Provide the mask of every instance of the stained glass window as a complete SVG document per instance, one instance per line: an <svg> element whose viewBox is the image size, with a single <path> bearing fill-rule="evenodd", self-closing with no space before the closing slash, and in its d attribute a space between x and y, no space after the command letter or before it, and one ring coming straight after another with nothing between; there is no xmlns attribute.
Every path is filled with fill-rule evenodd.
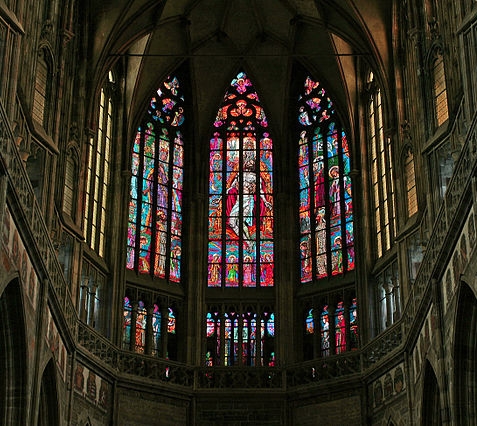
<svg viewBox="0 0 477 426"><path fill-rule="evenodd" d="M124 312L123 325L123 349L130 349L131 333L132 306L128 297L125 297L124 299L123 314Z"/></svg>
<svg viewBox="0 0 477 426"><path fill-rule="evenodd" d="M358 322L358 309L356 296L349 299L348 295L346 298L347 302L342 299L338 301L336 305L332 306L325 303L317 310L318 314L315 326L315 319L314 308L308 310L304 322L305 327L304 342L304 355L305 359L312 359L313 356L317 356L325 357L334 354L340 354L346 351L357 349L359 345ZM312 337L316 333L316 339ZM319 345L319 349L314 347Z"/></svg>
<svg viewBox="0 0 477 426"><path fill-rule="evenodd" d="M76 215L76 203L75 203L77 187L78 169L75 152L71 148L66 155L65 164L64 187L62 208L63 212L67 214L74 220Z"/></svg>
<svg viewBox="0 0 477 426"><path fill-rule="evenodd" d="M417 198L416 183L413 152L411 148L408 148L404 160L406 193L408 217L413 216L418 210Z"/></svg>
<svg viewBox="0 0 477 426"><path fill-rule="evenodd" d="M86 175L86 190L84 220L84 231L86 240L91 249L95 251L99 256L103 257L105 248L106 214L108 207L108 194L110 186L111 172L110 167L112 146L113 130L113 102L112 95L114 83L112 73L109 73L109 80L101 90L100 95L99 111L96 135L89 138L87 142L87 149L88 155Z"/></svg>
<svg viewBox="0 0 477 426"><path fill-rule="evenodd" d="M300 132L298 158L299 162L299 175L300 203L299 207L300 225L301 283L340 274L355 269L352 188L350 174L350 155L346 133L340 123L331 100L320 83L307 77L304 84L304 89L299 98L298 109L298 119Z"/></svg>
<svg viewBox="0 0 477 426"><path fill-rule="evenodd" d="M46 129L47 113L48 100L50 87L52 78L51 73L51 68L47 60L48 56L47 49L41 48L38 53L37 67L35 79L35 89L34 93L32 115L34 119Z"/></svg>
<svg viewBox="0 0 477 426"><path fill-rule="evenodd" d="M314 332L314 324L313 309L310 309L306 318L306 334L313 334Z"/></svg>
<svg viewBox="0 0 477 426"><path fill-rule="evenodd" d="M320 315L321 321L320 327L321 329L321 350L322 356L326 356L330 355L330 329L329 318L328 305L324 305Z"/></svg>
<svg viewBox="0 0 477 426"><path fill-rule="evenodd" d="M153 333L153 347L152 354L158 356L161 352L161 331L162 319L160 310L158 305L154 303L152 323Z"/></svg>
<svg viewBox="0 0 477 426"><path fill-rule="evenodd" d="M176 318L174 312L170 307L168 310L169 311L168 316L168 323L167 332L170 334L175 334L176 332Z"/></svg>
<svg viewBox="0 0 477 426"><path fill-rule="evenodd" d="M140 353L144 353L145 349L146 335L147 313L143 301L139 301L137 311L135 333L135 350Z"/></svg>
<svg viewBox="0 0 477 426"><path fill-rule="evenodd" d="M383 111L381 91L376 82L373 74L370 73L368 79L370 90L368 104L368 136L370 152L370 166L372 199L374 214L374 219L376 230L376 241L377 257L381 257L391 248L396 225L395 206L394 175L391 139L385 137L384 130Z"/></svg>
<svg viewBox="0 0 477 426"><path fill-rule="evenodd" d="M353 297L349 312L350 342L350 349L353 350L357 349L359 345L358 322L357 318L358 314L357 303L357 299Z"/></svg>
<svg viewBox="0 0 477 426"><path fill-rule="evenodd" d="M335 349L337 354L344 352L346 349L346 329L345 316L343 303L341 300L337 305L335 312Z"/></svg>
<svg viewBox="0 0 477 426"><path fill-rule="evenodd" d="M123 300L123 330L122 345L123 349L131 350L139 353L172 359L176 359L177 353L177 326L176 313L173 308L167 307L161 308L156 302L151 306L146 306L144 301L133 302L127 295ZM163 323L163 317L167 320ZM151 318L147 318L150 314Z"/></svg>
<svg viewBox="0 0 477 426"><path fill-rule="evenodd" d="M275 322L274 313L262 312L259 316L253 308L242 313L231 311L222 313L216 312L208 312L206 318L206 332L207 344L205 358L206 366L222 365L227 366L237 365L256 366L274 365L275 361L274 343L275 329ZM223 331L220 324L224 324Z"/></svg>
<svg viewBox="0 0 477 426"><path fill-rule="evenodd" d="M208 287L247 287L274 286L273 205L273 170L272 141L268 129L268 122L258 96L250 80L244 72L240 72L232 81L217 114L214 124L215 130L210 142L208 255ZM228 327L233 330L233 324Z"/></svg>
<svg viewBox="0 0 477 426"><path fill-rule="evenodd" d="M435 118L437 126L442 125L448 118L448 114L447 95L444 62L442 54L438 52L434 61L433 66L433 80L434 85L433 90L434 100Z"/></svg>
<svg viewBox="0 0 477 426"><path fill-rule="evenodd" d="M139 273L167 279L179 283L181 275L181 253L183 174L183 159L184 141L182 127L184 120L184 100L179 81L176 77L168 77L161 85L152 98L144 118L137 131L133 145L132 156L128 233L127 268L135 270Z"/></svg>

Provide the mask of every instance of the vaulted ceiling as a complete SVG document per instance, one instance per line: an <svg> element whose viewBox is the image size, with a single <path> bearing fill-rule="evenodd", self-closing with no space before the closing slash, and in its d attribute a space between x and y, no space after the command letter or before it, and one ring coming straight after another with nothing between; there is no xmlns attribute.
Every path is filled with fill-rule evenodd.
<svg viewBox="0 0 477 426"><path fill-rule="evenodd" d="M91 59L90 68L94 73L93 81L100 81L115 61L122 60L128 71L126 90L128 102L127 111L132 123L141 114L144 104L162 79L187 60L190 71L196 108L212 121L227 86L239 68L243 68L250 76L259 94L266 92L266 97L262 97L271 125L275 124L275 132L279 133L286 116L284 99L293 71L293 63L299 62L327 87L351 127L353 114L352 108L356 95L355 69L357 58L361 58L385 79L392 73L392 60L390 53L393 0L154 0L104 0L100 2L90 0L90 15L92 19ZM199 135L206 134L207 128L198 128Z"/></svg>

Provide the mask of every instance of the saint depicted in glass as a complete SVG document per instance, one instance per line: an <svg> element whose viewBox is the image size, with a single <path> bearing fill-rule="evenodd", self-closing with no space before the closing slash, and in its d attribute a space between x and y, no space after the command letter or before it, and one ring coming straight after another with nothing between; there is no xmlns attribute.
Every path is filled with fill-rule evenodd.
<svg viewBox="0 0 477 426"><path fill-rule="evenodd" d="M341 125L332 103L321 84L307 77L298 103L299 145L298 155L300 202L299 208L300 232L301 280L304 283L317 279L334 276L354 269L353 209L350 173L350 156L347 137Z"/></svg>
<svg viewBox="0 0 477 426"><path fill-rule="evenodd" d="M273 181L272 140L269 133L266 116L250 80L244 72L240 72L232 81L214 123L216 130L210 140L208 256L208 287L247 287L274 286L273 208Z"/></svg>
<svg viewBox="0 0 477 426"><path fill-rule="evenodd" d="M183 161L183 143L182 125L184 121L184 100L178 79L174 77L168 77L152 97L145 117L138 129L133 145L132 156L130 197L128 231L127 268L136 270L139 274L146 274L176 282L180 282L181 252Z"/></svg>

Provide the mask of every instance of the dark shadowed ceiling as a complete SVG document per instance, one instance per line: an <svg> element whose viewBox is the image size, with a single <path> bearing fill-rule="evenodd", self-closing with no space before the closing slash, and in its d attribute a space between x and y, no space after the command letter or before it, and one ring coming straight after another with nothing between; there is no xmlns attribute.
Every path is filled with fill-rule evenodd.
<svg viewBox="0 0 477 426"><path fill-rule="evenodd" d="M227 86L239 68L243 68L251 78L268 113L270 123L278 134L282 129L280 123L285 122L284 92L289 87L295 63L299 63L325 85L351 127L353 114L352 108L356 94L355 67L359 61L370 64L384 79L390 72L391 65L389 36L392 23L392 0L387 0L173 0L91 0L90 4L94 37L91 41L94 81L100 81L115 61L122 60L128 71L126 90L128 100L127 113L133 123L142 112L143 106L160 81L182 64L188 63L195 102L194 107L212 121ZM202 135L207 129L199 127L198 132Z"/></svg>

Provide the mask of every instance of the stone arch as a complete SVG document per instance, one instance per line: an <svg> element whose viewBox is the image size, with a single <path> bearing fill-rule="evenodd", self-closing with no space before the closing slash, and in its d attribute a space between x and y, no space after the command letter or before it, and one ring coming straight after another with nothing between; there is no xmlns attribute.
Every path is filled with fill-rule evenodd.
<svg viewBox="0 0 477 426"><path fill-rule="evenodd" d="M56 366L52 357L45 368L42 376L40 392L40 400L37 426L54 426L59 425L59 408L56 375Z"/></svg>
<svg viewBox="0 0 477 426"><path fill-rule="evenodd" d="M477 377L477 362L476 358L477 350L477 299L472 289L466 283L462 282L459 289L456 316L454 344L453 352L455 365L454 381L455 385L454 391L455 413L456 424L463 425L472 425L477 421L476 408L475 406L477 402L475 384Z"/></svg>
<svg viewBox="0 0 477 426"><path fill-rule="evenodd" d="M0 424L15 424L22 425L26 424L27 402L27 362L26 358L27 350L25 324L20 282L16 277L9 282L0 297L0 387L2 391L0 395Z"/></svg>
<svg viewBox="0 0 477 426"><path fill-rule="evenodd" d="M422 398L422 410L421 425L426 426L438 425L442 424L441 408L440 397L441 399L441 394L437 377L431 363L427 360L425 367L424 380Z"/></svg>

